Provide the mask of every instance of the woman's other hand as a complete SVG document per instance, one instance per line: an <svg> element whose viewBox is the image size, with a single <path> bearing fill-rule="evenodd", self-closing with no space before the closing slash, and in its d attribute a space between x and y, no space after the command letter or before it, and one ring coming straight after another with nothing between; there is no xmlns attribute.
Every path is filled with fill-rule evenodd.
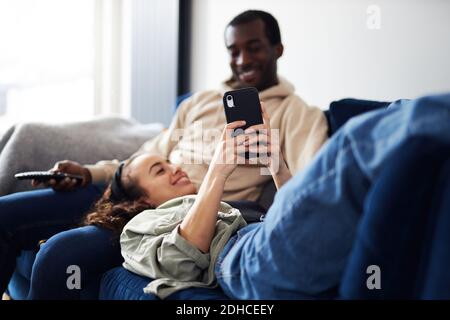
<svg viewBox="0 0 450 320"><path fill-rule="evenodd" d="M210 164L210 171L215 175L217 175L226 179L234 171L238 164L242 164L245 163L245 159L243 155L245 138L244 135L234 135L235 130L245 125L246 121L235 121L226 125L222 133L221 138L215 150L214 155Z"/></svg>

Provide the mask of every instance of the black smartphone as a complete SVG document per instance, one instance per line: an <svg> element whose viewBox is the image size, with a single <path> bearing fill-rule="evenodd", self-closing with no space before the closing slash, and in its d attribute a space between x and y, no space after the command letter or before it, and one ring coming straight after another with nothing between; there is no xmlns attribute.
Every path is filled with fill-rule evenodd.
<svg viewBox="0 0 450 320"><path fill-rule="evenodd" d="M261 107L257 89L253 87L249 87L226 92L224 93L223 100L224 107L227 123L242 120L246 121L246 124L242 127L235 130L236 134L243 133L244 130L251 126L264 123L261 111Z"/></svg>
<svg viewBox="0 0 450 320"><path fill-rule="evenodd" d="M247 122L245 125L234 130L233 137L244 133L244 130L254 125L263 124L263 120L258 92L256 88L252 87L243 88L226 92L223 97L223 102L227 123L243 120ZM245 158L248 159L258 157L258 153L253 153L245 152Z"/></svg>
<svg viewBox="0 0 450 320"><path fill-rule="evenodd" d="M66 178L75 179L76 179L78 183L82 183L83 177L78 175L69 174L60 172L40 171L31 171L29 172L24 172L15 174L15 178L19 180L27 180L32 179L36 180L40 182L45 182L51 180L49 179L54 179L58 182Z"/></svg>

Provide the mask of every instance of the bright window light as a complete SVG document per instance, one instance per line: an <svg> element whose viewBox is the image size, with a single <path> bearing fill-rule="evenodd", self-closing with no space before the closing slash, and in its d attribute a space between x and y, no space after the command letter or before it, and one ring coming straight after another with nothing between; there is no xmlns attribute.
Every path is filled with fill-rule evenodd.
<svg viewBox="0 0 450 320"><path fill-rule="evenodd" d="M94 113L94 32L95 0L0 0L0 134L3 126L27 121L64 122L89 119Z"/></svg>

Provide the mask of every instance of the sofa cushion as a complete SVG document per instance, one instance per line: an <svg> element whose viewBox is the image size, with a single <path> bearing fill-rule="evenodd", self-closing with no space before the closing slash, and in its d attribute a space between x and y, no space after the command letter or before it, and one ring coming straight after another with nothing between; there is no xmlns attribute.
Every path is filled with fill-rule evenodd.
<svg viewBox="0 0 450 320"><path fill-rule="evenodd" d="M23 250L18 258L17 257L16 264L17 266L16 271L26 279L29 280L31 279L31 273L33 264L36 257L37 251L38 250Z"/></svg>
<svg viewBox="0 0 450 320"><path fill-rule="evenodd" d="M122 267L118 267L108 271L103 275L100 286L99 300L160 300L155 295L145 294L142 289L147 285L150 280L146 278L130 272Z"/></svg>
<svg viewBox="0 0 450 320"><path fill-rule="evenodd" d="M7 289L7 293L11 299L16 300L23 300L27 299L30 283L29 279L27 279L16 270L15 271L12 276Z"/></svg>
<svg viewBox="0 0 450 320"><path fill-rule="evenodd" d="M331 136L351 118L366 112L374 110L381 108L386 108L391 102L382 102L366 100L363 100L348 98L346 99L342 99L337 101L333 101L330 105L329 110L325 111L329 127L329 136Z"/></svg>
<svg viewBox="0 0 450 320"><path fill-rule="evenodd" d="M101 282L99 300L159 300L158 296L144 293L143 289L152 279L135 274L122 267L118 267L108 271L104 274ZM229 299L220 288L213 289L201 288L191 288L176 292L167 298L167 300L218 300Z"/></svg>

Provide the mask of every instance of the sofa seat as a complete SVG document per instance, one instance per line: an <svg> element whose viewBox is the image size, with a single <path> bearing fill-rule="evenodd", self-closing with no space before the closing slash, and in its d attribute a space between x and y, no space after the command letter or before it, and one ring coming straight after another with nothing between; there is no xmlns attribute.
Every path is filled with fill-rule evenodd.
<svg viewBox="0 0 450 320"><path fill-rule="evenodd" d="M160 300L156 295L144 293L143 288L147 286L152 279L138 275L129 271L122 267L117 267L110 270L103 275L100 287L99 300ZM167 300L223 300L228 298L220 288L213 289L199 288L189 288L175 293L168 297Z"/></svg>
<svg viewBox="0 0 450 320"><path fill-rule="evenodd" d="M20 255L17 259L17 266L11 279L7 290L7 294L14 299L19 300L24 300L27 298L29 290L29 285L31 277L32 268L36 255L36 251L30 250L23 250Z"/></svg>

